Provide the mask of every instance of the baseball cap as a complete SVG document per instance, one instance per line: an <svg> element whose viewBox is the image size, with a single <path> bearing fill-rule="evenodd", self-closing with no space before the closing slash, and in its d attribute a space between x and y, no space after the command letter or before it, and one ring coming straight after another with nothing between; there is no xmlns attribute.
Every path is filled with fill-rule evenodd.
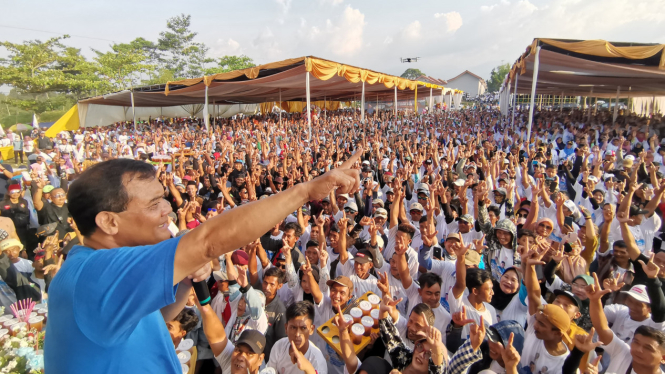
<svg viewBox="0 0 665 374"><path fill-rule="evenodd" d="M47 185L43 187L43 193L49 193L54 190L54 186L50 185Z"/></svg>
<svg viewBox="0 0 665 374"><path fill-rule="evenodd" d="M385 194L394 194L394 191L390 186L387 190L386 188Z"/></svg>
<svg viewBox="0 0 665 374"><path fill-rule="evenodd" d="M377 208L374 214L374 217L382 217L387 219L388 215L388 213L386 209L382 208Z"/></svg>
<svg viewBox="0 0 665 374"><path fill-rule="evenodd" d="M505 188L498 188L493 191L495 193L496 193L500 194L504 196L508 195L507 194L507 192Z"/></svg>
<svg viewBox="0 0 665 374"><path fill-rule="evenodd" d="M330 198L327 196L323 198L322 201L323 202L331 203L330 202Z"/></svg>
<svg viewBox="0 0 665 374"><path fill-rule="evenodd" d="M348 277L344 276L337 276L337 277L331 280L329 280L325 283L329 286L327 287L332 287L333 284L339 284L343 286L348 287L351 294L353 291L354 287L352 282Z"/></svg>
<svg viewBox="0 0 665 374"><path fill-rule="evenodd" d="M353 201L349 201L344 205L344 209L348 208L354 211L354 212L358 212L358 208L357 204Z"/></svg>
<svg viewBox="0 0 665 374"><path fill-rule="evenodd" d="M588 285L594 284L594 280L591 276L587 275L577 275L573 280L573 282L578 279L583 279L587 284Z"/></svg>
<svg viewBox="0 0 665 374"><path fill-rule="evenodd" d="M417 210L422 212L424 210L422 205L419 203L415 202L410 205L410 211L413 210Z"/></svg>
<svg viewBox="0 0 665 374"><path fill-rule="evenodd" d="M456 239L457 241L461 241L459 233L452 233L448 235L445 240L448 241L446 240L452 239Z"/></svg>
<svg viewBox="0 0 665 374"><path fill-rule="evenodd" d="M256 330L244 330L236 342L235 346L242 344L249 346L255 354L259 354L263 353L266 343L266 339L264 335L260 332Z"/></svg>
<svg viewBox="0 0 665 374"><path fill-rule="evenodd" d="M547 318L549 322L562 332L562 338L567 345L573 343L567 333L570 328L571 321L569 316L560 306L552 304L546 304L542 310L542 314Z"/></svg>
<svg viewBox="0 0 665 374"><path fill-rule="evenodd" d="M480 257L479 253L474 250L468 250L465 256L465 265L474 266L478 266L480 262Z"/></svg>
<svg viewBox="0 0 665 374"><path fill-rule="evenodd" d="M574 302L577 307L581 310L582 308L582 303L580 299L572 293L572 292L559 289L558 289L553 292L557 296L563 296L568 298Z"/></svg>
<svg viewBox="0 0 665 374"><path fill-rule="evenodd" d="M384 201L380 199L376 199L372 201L372 205L379 205L380 207L384 207Z"/></svg>
<svg viewBox="0 0 665 374"><path fill-rule="evenodd" d="M631 287L629 291L621 291L621 293L623 293L633 297L635 299L641 302L650 304L650 299L647 293L645 285L636 285ZM4 251L4 242L2 248Z"/></svg>
<svg viewBox="0 0 665 374"><path fill-rule="evenodd" d="M474 222L474 221L473 217L469 214L465 214L461 216L460 215L459 220L467 222L473 224Z"/></svg>
<svg viewBox="0 0 665 374"><path fill-rule="evenodd" d="M231 259L232 263L236 265L248 265L249 257L249 255L245 252L241 250L237 250L232 254Z"/></svg>
<svg viewBox="0 0 665 374"><path fill-rule="evenodd" d="M373 261L373 256L371 252L366 249L362 249L358 251L354 257L354 262L361 264L363 264L368 263Z"/></svg>
<svg viewBox="0 0 665 374"><path fill-rule="evenodd" d="M649 212L649 211L642 209L635 205L631 205L629 211L629 216L634 216L642 214L648 214Z"/></svg>
<svg viewBox="0 0 665 374"><path fill-rule="evenodd" d="M347 199L347 202L350 198L349 195L345 193L344 194L340 194L336 196L338 197L342 197Z"/></svg>
<svg viewBox="0 0 665 374"><path fill-rule="evenodd" d="M362 172L370 172L372 171L371 167L367 166L365 166L362 168Z"/></svg>
<svg viewBox="0 0 665 374"><path fill-rule="evenodd" d="M457 179L457 180L453 182L453 184L459 187L463 186L465 183L466 182L462 179Z"/></svg>

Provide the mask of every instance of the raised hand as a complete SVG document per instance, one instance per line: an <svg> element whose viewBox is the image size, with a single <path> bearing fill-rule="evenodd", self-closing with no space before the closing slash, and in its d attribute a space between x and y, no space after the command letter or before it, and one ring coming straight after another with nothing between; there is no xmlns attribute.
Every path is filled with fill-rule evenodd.
<svg viewBox="0 0 665 374"><path fill-rule="evenodd" d="M486 332L483 317L481 315L479 323L475 323L470 326L470 334L471 344L475 352L478 350L482 342L484 341Z"/></svg>
<svg viewBox="0 0 665 374"><path fill-rule="evenodd" d="M600 360L602 359L602 355L599 355L591 362L587 365L587 370L582 374L598 374L599 370L598 368L599 366Z"/></svg>
<svg viewBox="0 0 665 374"><path fill-rule="evenodd" d="M369 226L372 221L372 218L367 216L365 216L360 220L359 224L362 226Z"/></svg>
<svg viewBox="0 0 665 374"><path fill-rule="evenodd" d="M383 273L377 271L378 280L377 282L377 286L382 293L382 297L388 295L391 299L392 297L391 293L390 291L388 279L387 272L383 272Z"/></svg>
<svg viewBox="0 0 665 374"><path fill-rule="evenodd" d="M613 291L606 289L602 289L596 273L592 273L594 280L594 284L588 285L585 289L587 295L590 300L599 300L605 295Z"/></svg>
<svg viewBox="0 0 665 374"><path fill-rule="evenodd" d="M334 318L334 321L333 321L336 326L338 326L339 331L347 330L354 324L353 320L347 322L344 318L343 315L340 309Z"/></svg>
<svg viewBox="0 0 665 374"><path fill-rule="evenodd" d="M593 338L595 334L595 329L592 327L588 334L586 335L579 334L574 336L574 343L576 348L583 352L587 353L592 351L596 348L602 345L602 342L598 341L599 342L593 342Z"/></svg>
<svg viewBox="0 0 665 374"><path fill-rule="evenodd" d="M397 300L393 300L393 298L388 294L384 294L381 301L380 306L380 312L387 312L389 315L403 299L404 298L400 298Z"/></svg>
<svg viewBox="0 0 665 374"><path fill-rule="evenodd" d="M622 281L625 277L625 273L623 277L621 275L617 273L614 277L609 277L603 280L603 288L606 289L613 291L611 292L616 292L621 290L621 289L625 284L626 283Z"/></svg>
<svg viewBox="0 0 665 374"><path fill-rule="evenodd" d="M483 234L483 235L480 239L472 240L473 245L476 251L480 253L482 253L486 247L488 246L484 245L485 238L485 234Z"/></svg>
<svg viewBox="0 0 665 374"><path fill-rule="evenodd" d="M291 340L291 349L289 350L289 354L291 358L292 363L297 365L298 369L299 369L307 374L315 373L316 371L309 360L298 350L294 342Z"/></svg>
<svg viewBox="0 0 665 374"><path fill-rule="evenodd" d="M658 275L660 271L660 267L655 264L653 260L655 255L656 254L652 253L649 262L645 264L642 259L637 261L641 264L643 270L647 276L648 278L655 279Z"/></svg>
<svg viewBox="0 0 665 374"><path fill-rule="evenodd" d="M467 317L466 308L467 307L463 306L462 311L458 312L452 314L452 319L455 325L458 326L464 326L468 324L474 323L476 322L472 319L468 319Z"/></svg>
<svg viewBox="0 0 665 374"><path fill-rule="evenodd" d="M505 346L502 352L502 358L504 362L505 369L511 368L513 370L510 372L516 372L517 365L518 365L521 358L519 352L515 349L513 345L514 337L514 333L511 332L508 341Z"/></svg>

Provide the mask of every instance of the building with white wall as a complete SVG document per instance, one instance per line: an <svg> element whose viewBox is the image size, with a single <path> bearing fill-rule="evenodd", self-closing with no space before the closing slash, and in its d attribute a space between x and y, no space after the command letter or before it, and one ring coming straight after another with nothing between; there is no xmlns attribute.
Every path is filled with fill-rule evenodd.
<svg viewBox="0 0 665 374"><path fill-rule="evenodd" d="M477 75L467 70L455 77L447 80L446 88L458 89L463 91L468 94L471 98L484 94L487 89L487 84L484 79Z"/></svg>

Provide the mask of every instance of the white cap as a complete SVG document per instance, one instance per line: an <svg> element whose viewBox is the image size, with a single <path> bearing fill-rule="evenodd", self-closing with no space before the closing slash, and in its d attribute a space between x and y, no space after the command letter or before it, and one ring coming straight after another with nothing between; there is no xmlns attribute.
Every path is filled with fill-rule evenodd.
<svg viewBox="0 0 665 374"><path fill-rule="evenodd" d="M646 303L650 303L650 299L647 293L645 285L636 285L631 287L629 291L622 291L622 293L628 294L628 295L641 302Z"/></svg>

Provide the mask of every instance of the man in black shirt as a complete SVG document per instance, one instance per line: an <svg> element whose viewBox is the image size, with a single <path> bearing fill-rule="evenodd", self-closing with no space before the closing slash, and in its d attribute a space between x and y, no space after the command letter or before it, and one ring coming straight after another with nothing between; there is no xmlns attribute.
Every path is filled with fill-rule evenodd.
<svg viewBox="0 0 665 374"><path fill-rule="evenodd" d="M32 181L33 199L34 207L38 212L39 224L57 223L57 229L59 233L59 240L62 240L67 233L73 231L68 221L71 216L66 202L66 192L61 188L53 189L51 193L52 203L42 197L43 193L44 181L38 178Z"/></svg>

